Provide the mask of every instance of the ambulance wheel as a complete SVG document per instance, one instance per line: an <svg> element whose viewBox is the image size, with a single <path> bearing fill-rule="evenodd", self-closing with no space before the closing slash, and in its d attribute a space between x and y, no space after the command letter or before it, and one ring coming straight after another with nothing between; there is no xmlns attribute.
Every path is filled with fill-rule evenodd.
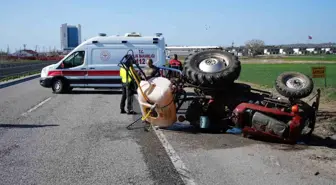
<svg viewBox="0 0 336 185"><path fill-rule="evenodd" d="M66 87L64 86L66 86L64 80L59 78L58 78L54 80L53 79L52 88L53 92L57 94L63 93Z"/></svg>
<svg viewBox="0 0 336 185"><path fill-rule="evenodd" d="M241 63L238 59L238 57L234 56L230 53L224 51L212 50L207 51L202 51L194 54L188 57L185 61L183 73L190 82L194 85L205 87L222 87L225 85L232 84L235 80L239 78L241 70Z"/></svg>

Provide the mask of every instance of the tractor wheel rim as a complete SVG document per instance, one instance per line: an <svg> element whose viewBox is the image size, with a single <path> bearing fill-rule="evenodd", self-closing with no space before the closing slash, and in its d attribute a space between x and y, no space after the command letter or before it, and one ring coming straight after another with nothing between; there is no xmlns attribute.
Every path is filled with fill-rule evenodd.
<svg viewBox="0 0 336 185"><path fill-rule="evenodd" d="M286 84L287 87L294 89L301 89L305 88L307 84L306 84L305 80L302 79L297 77L294 77L287 79Z"/></svg>
<svg viewBox="0 0 336 185"><path fill-rule="evenodd" d="M217 58L208 58L200 62L199 67L200 70L204 72L212 73L220 71L224 68L225 68L226 64L226 61L224 60L220 60Z"/></svg>

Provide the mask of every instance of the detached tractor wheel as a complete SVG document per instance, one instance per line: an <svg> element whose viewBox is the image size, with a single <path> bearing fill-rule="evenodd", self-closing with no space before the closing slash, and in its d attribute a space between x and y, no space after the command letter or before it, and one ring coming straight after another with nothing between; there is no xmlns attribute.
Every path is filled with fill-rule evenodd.
<svg viewBox="0 0 336 185"><path fill-rule="evenodd" d="M53 92L57 94L63 93L65 91L66 87L66 85L63 79L58 78L58 79L53 80L52 87Z"/></svg>
<svg viewBox="0 0 336 185"><path fill-rule="evenodd" d="M308 76L298 72L286 72L279 75L275 82L275 87L278 93L288 98L300 99L308 96L312 93L314 86L313 80L309 77Z"/></svg>
<svg viewBox="0 0 336 185"><path fill-rule="evenodd" d="M241 64L237 57L234 56L230 53L223 51L209 50L211 51L202 51L194 54L188 57L185 61L183 72L187 79L194 85L205 87L220 87L227 84L232 84L237 78L238 80L241 70Z"/></svg>

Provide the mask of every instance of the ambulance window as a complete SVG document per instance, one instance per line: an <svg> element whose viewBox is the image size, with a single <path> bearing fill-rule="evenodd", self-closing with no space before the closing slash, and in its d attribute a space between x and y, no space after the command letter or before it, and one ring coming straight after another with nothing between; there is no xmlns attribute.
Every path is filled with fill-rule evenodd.
<svg viewBox="0 0 336 185"><path fill-rule="evenodd" d="M85 53L84 51L80 51L76 52L71 55L66 59L63 61L64 67L65 68L71 68L79 66L83 64L84 63L84 59Z"/></svg>
<svg viewBox="0 0 336 185"><path fill-rule="evenodd" d="M84 51L81 51L77 52L77 54L74 58L74 64L73 62L74 67L82 65L84 63L84 59L85 53Z"/></svg>

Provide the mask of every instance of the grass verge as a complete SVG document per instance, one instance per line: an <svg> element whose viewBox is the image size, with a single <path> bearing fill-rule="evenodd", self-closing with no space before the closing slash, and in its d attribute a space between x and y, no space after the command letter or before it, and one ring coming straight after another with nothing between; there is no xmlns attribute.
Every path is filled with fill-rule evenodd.
<svg viewBox="0 0 336 185"><path fill-rule="evenodd" d="M10 64L15 63L13 64L18 63L35 63L44 62L40 60L0 60L0 64Z"/></svg>
<svg viewBox="0 0 336 185"><path fill-rule="evenodd" d="M284 60L295 61L336 61L336 55L319 55L317 56L293 56L283 57Z"/></svg>
<svg viewBox="0 0 336 185"><path fill-rule="evenodd" d="M290 63L282 64L251 64L245 63L247 64L242 64L242 69L241 74L239 80L253 83L262 85L269 88L273 88L275 80L280 73L287 71L295 71L300 72L309 76L312 76L311 67L326 66L326 77L327 87L324 86L324 79L320 78L314 78L313 80L316 88L321 88L323 93L324 97L331 100L336 100L336 64L331 63L327 64L309 64L311 63L299 64Z"/></svg>
<svg viewBox="0 0 336 185"><path fill-rule="evenodd" d="M274 55L275 56L269 55L271 56L261 56L251 57L245 56L239 57L240 59L245 61L254 60L282 60L292 62L298 61L317 62L323 62L321 61L328 62L336 62L336 55L301 55L303 56L298 55L294 56L290 56ZM179 60L184 61L186 57L187 56L179 56Z"/></svg>
<svg viewBox="0 0 336 185"><path fill-rule="evenodd" d="M24 73L19 75L15 75L11 76L1 79L0 78L0 82L5 82L10 80L14 80L20 78L32 75L38 74L41 72L39 71L34 71L36 72L32 72Z"/></svg>
<svg viewBox="0 0 336 185"><path fill-rule="evenodd" d="M288 61L309 61L313 62L324 61L332 61L336 62L336 55L311 55L293 56L283 56L279 55L281 56L266 56L248 57L239 57L243 60L256 60L260 59L267 60L272 60L272 59Z"/></svg>

